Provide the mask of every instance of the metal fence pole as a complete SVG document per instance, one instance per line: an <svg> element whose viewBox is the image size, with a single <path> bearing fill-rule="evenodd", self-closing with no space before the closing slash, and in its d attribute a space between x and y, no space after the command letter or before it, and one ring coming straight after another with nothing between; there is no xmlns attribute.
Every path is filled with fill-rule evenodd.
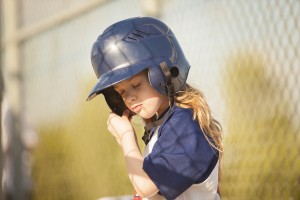
<svg viewBox="0 0 300 200"><path fill-rule="evenodd" d="M5 47L4 68L6 76L7 74L6 85L6 92L10 104L12 109L12 119L13 121L10 132L12 140L10 148L12 159L13 167L12 179L13 183L12 199L17 200L26 199L24 195L24 190L22 185L23 181L22 170L22 151L23 147L21 139L21 115L22 111L21 88L22 84L20 60L19 51L19 45L16 39L14 39ZM12 0L8 1L3 1L3 15L5 36L9 36L13 38L17 38L18 28L18 4L16 0Z"/></svg>
<svg viewBox="0 0 300 200"><path fill-rule="evenodd" d="M3 83L2 68L2 50L0 47L0 182L1 180L0 189L0 199L3 199L2 185L2 181L3 165L3 159L2 142L2 106L2 100L4 87ZM2 0L0 0L0 20L3 17ZM0 21L0 41L2 37L2 20L1 20Z"/></svg>
<svg viewBox="0 0 300 200"><path fill-rule="evenodd" d="M51 17L42 20L31 25L27 25L23 27L19 27L18 30L17 34L13 36L11 35L5 35L5 38L2 38L2 43L0 47L0 48L4 48L11 43L15 42L19 43L27 40L46 31L56 27L61 24L68 22L70 20L80 16L96 8L105 3L110 2L107 0L90 0L83 4L75 7L73 7L61 13L57 13Z"/></svg>

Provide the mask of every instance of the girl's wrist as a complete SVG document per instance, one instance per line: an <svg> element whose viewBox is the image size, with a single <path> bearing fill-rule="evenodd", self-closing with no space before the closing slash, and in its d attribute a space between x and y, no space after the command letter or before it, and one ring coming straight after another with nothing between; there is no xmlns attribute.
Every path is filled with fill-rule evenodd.
<svg viewBox="0 0 300 200"><path fill-rule="evenodd" d="M138 152L139 150L139 149L136 143L135 139L135 135L133 131L129 132L129 131L125 133L124 133L120 139L121 145L121 146L123 150L124 155L128 155L129 153L137 150Z"/></svg>

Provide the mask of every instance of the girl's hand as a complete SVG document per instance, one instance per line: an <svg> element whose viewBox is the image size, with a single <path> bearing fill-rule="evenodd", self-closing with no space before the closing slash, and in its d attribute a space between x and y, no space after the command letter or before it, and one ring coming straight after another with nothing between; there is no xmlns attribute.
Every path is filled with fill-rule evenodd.
<svg viewBox="0 0 300 200"><path fill-rule="evenodd" d="M130 134L134 135L134 130L130 122L129 115L130 112L127 108L123 113L122 117L121 117L116 114L112 112L109 115L107 122L108 129L111 133L116 139L119 145L121 145L123 136L126 134Z"/></svg>
<svg viewBox="0 0 300 200"><path fill-rule="evenodd" d="M121 146L125 160L126 168L130 179L135 189L140 195L147 196L152 196L158 193L159 190L143 169L143 165L144 159L139 149L136 139L134 130L130 122L129 115L129 110L125 110L121 117L112 112L110 113L107 121L108 129L111 133L116 139L119 145Z"/></svg>

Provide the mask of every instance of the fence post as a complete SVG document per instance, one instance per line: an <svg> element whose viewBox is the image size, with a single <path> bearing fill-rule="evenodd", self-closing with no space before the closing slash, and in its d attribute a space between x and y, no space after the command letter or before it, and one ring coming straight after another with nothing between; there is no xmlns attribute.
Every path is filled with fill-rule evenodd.
<svg viewBox="0 0 300 200"><path fill-rule="evenodd" d="M0 199L4 199L3 193L2 190L2 182L3 164L3 159L2 142L2 106L2 100L4 87L3 83L2 62L2 49L0 44L0 182L1 180L0 189ZM2 12L3 14L2 4L2 0L0 0L0 18L1 20L3 16ZM2 26L1 22L2 22L0 19L0 41L2 41Z"/></svg>
<svg viewBox="0 0 300 200"><path fill-rule="evenodd" d="M12 125L10 128L9 134L11 134L12 141L9 151L11 151L13 171L12 176L13 185L12 198L14 200L21 200L26 199L24 194L25 194L23 186L22 161L22 151L23 147L21 137L22 125L21 127L22 101L21 97L22 77L21 68L20 64L19 45L17 38L19 25L18 21L18 10L19 6L16 0L5 1L2 2L3 8L3 16L5 36L7 38L9 38L9 43L5 45L4 52L5 50L5 55L3 58L4 70L5 70L4 74L8 77L5 79L6 85L5 92L8 98L9 103L12 109Z"/></svg>

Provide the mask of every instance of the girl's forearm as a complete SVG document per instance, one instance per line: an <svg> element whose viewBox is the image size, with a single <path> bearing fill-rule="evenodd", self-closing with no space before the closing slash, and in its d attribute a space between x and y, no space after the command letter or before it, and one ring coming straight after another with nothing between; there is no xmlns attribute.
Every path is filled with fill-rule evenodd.
<svg viewBox="0 0 300 200"><path fill-rule="evenodd" d="M130 133L123 135L123 136L121 140L121 145L123 152L127 169L128 174L131 181L137 193L142 197L149 197L155 195L158 191L158 189L152 181L148 176L143 169L143 161L144 159L140 151L135 139L134 133Z"/></svg>

